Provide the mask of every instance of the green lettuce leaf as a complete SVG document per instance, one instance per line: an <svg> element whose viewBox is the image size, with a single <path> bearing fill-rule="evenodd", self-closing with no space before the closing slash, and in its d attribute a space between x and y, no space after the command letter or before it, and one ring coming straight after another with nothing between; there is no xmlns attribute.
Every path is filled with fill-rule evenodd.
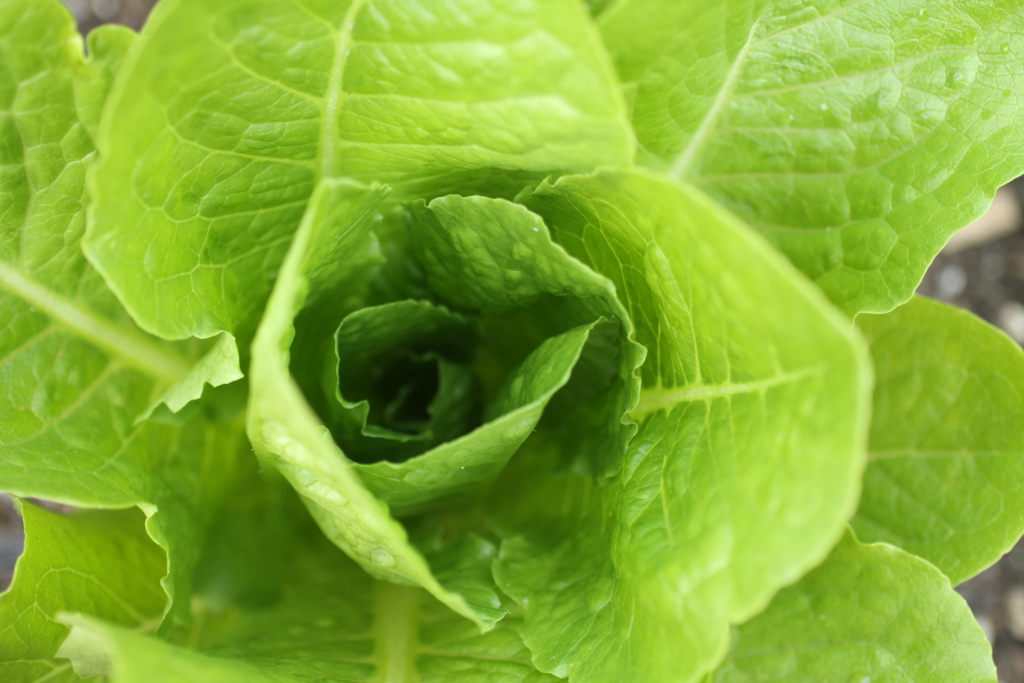
<svg viewBox="0 0 1024 683"><path fill-rule="evenodd" d="M516 631L517 620L508 619L484 636L471 624L421 590L373 580L333 547L304 552L290 562L293 571L280 602L266 610L237 613L195 638L197 651L169 644L92 617L66 615L64 619L74 627L71 642L78 644L65 649L76 669L88 673L108 673L114 683L286 683L328 681L359 683L414 681L421 683L555 683L556 679L536 671Z"/></svg>
<svg viewBox="0 0 1024 683"><path fill-rule="evenodd" d="M598 17L611 4L612 0L586 0L586 3L593 16Z"/></svg>
<svg viewBox="0 0 1024 683"><path fill-rule="evenodd" d="M136 421L147 419L163 406L173 413L178 413L189 403L198 399L202 396L205 386L217 387L235 382L242 378L238 345L234 336L226 332L217 336L208 349L202 357L198 358L185 373L158 398Z"/></svg>
<svg viewBox="0 0 1024 683"><path fill-rule="evenodd" d="M496 488L504 501L494 513L506 537L495 572L500 587L525 608L524 638L539 669L578 681L695 681L715 667L725 653L729 624L742 622L764 608L776 591L822 560L839 537L856 504L863 462L871 380L865 349L854 330L801 276L736 220L693 189L637 171L606 171L586 176L566 176L520 198L542 217L568 252L612 279L636 326L636 339L648 348L639 403L632 414L641 426L624 456L621 475L602 486L571 472L559 474L541 465L552 459L540 442L533 464L513 471Z"/></svg>
<svg viewBox="0 0 1024 683"><path fill-rule="evenodd" d="M995 683L996 677L988 642L963 599L953 591L948 579L927 562L885 544L862 545L848 533L825 562L794 585L781 591L764 613L735 630L728 658L712 679L714 683L764 683L780 681L813 681L820 683L911 681L918 683Z"/></svg>
<svg viewBox="0 0 1024 683"><path fill-rule="evenodd" d="M70 663L57 659L57 653L69 629L55 618L59 612L71 610L86 611L109 622L142 631L152 631L159 624L165 609L167 597L159 584L167 568L167 556L145 533L143 514L137 509L110 511L81 511L66 515L50 512L30 503L22 503L21 508L27 537L24 555L19 559L11 589L0 596L0 678L7 683L31 683L44 680L59 683L81 680L71 671Z"/></svg>
<svg viewBox="0 0 1024 683"><path fill-rule="evenodd" d="M149 532L171 556L166 586L178 618L185 618L191 570L197 556L206 509L219 495L221 481L230 477L242 430L206 422L200 412L145 423L139 419L163 395L177 409L200 394L204 385L238 378L237 354L202 358L204 344L167 344L141 332L79 250L88 199L84 186L85 168L96 156L91 135L106 88L134 34L117 28L94 32L90 39L91 57L86 60L70 13L56 0L0 0L0 234L5 235L0 248L0 380L6 389L0 399L0 449L0 486L16 494L49 499L86 507L118 508L139 505L147 512Z"/></svg>
<svg viewBox="0 0 1024 683"><path fill-rule="evenodd" d="M601 31L630 99L633 122L646 164L693 183L761 231L847 312L886 312L910 298L930 262L952 233L983 213L999 186L1024 171L1024 139L1018 94L1024 86L1024 78L1017 66L1024 51L1024 4L1020 0L936 2L929 0L747 0L725 3L679 2L675 0L622 0L600 16Z"/></svg>
<svg viewBox="0 0 1024 683"><path fill-rule="evenodd" d="M877 376L867 469L860 507L851 525L862 540L889 542L932 562L956 584L988 567L1011 548L1024 531L1024 360L1020 347L1003 333L967 312L918 297L888 314L859 316L858 325L869 339Z"/></svg>
<svg viewBox="0 0 1024 683"><path fill-rule="evenodd" d="M212 4L203 0L166 0L157 6L113 91L100 136L103 155L90 180L97 201L91 213L86 252L143 327L166 338L207 337L224 330L238 334L257 317L318 178L343 177L390 183L402 196L432 196L453 190L513 194L530 180L558 170L586 170L600 163L626 163L632 158L632 135L611 65L584 7L576 0L508 5L490 0L426 6L417 1L351 0L333 3L266 0L237 0Z"/></svg>
<svg viewBox="0 0 1024 683"><path fill-rule="evenodd" d="M1024 530L1020 467L1022 353L1006 338L968 315L922 300L853 323L841 313L883 312L908 299L928 259L1022 163L1016 91L1023 92L1024 0L740 0L724 3L617 0L161 0L141 37L119 26L93 31L85 45L59 0L0 0L0 489L89 509L64 517L27 505L28 545L11 590L0 596L0 680L39 681L349 683L705 683L804 679L849 682L994 680L983 636L949 585L986 567ZM880 371L871 427L872 356Z"/></svg>

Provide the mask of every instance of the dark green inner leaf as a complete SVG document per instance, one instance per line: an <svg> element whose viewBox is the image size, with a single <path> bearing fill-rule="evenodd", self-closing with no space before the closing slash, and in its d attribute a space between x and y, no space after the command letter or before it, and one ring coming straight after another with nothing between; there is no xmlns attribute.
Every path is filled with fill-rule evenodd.
<svg viewBox="0 0 1024 683"><path fill-rule="evenodd" d="M396 360L385 367L377 369L369 390L368 400L370 404L369 423L378 425L388 430L415 435L424 432L430 421L429 408L437 394L439 383L437 358L432 356L413 357L406 356ZM348 393L342 388L342 395Z"/></svg>
<svg viewBox="0 0 1024 683"><path fill-rule="evenodd" d="M296 318L290 361L292 374L369 490L389 505L393 515L407 517L473 495L480 497L531 433L542 430L563 446L563 463L599 475L612 474L635 426L622 420L635 402L643 349L631 340L632 325L610 282L553 244L543 220L519 204L491 198L449 196L424 204L384 207L366 230L367 252L357 259L335 257L307 262L308 302Z"/></svg>
<svg viewBox="0 0 1024 683"><path fill-rule="evenodd" d="M404 461L440 443L457 438L477 426L479 413L477 383L469 366L481 339L477 323L426 301L405 300L361 309L345 317L324 353L322 387L327 407L326 420L343 451L356 462Z"/></svg>

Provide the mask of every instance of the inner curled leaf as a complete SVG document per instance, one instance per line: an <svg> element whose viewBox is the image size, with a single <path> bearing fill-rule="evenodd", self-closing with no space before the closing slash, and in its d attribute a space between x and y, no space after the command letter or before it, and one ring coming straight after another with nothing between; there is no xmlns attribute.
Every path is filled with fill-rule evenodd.
<svg viewBox="0 0 1024 683"><path fill-rule="evenodd" d="M479 326L472 321L428 302L408 300L365 308L348 315L325 345L322 387L327 408L325 420L345 454L357 462L389 461L400 462L468 432L479 424L478 383L468 365L480 344Z"/></svg>
<svg viewBox="0 0 1024 683"><path fill-rule="evenodd" d="M552 241L541 218L519 205L491 198L451 196L401 207L381 207L387 189L345 181L325 181L316 193L285 262L253 347L249 432L258 454L275 465L292 483L327 536L376 577L402 583L417 583L485 629L500 617L484 591L437 567L414 523L408 529L393 521L484 495L512 457L536 429L562 445L561 462L595 474L611 474L636 427L625 416L635 405L639 389L636 371L646 352L631 340L632 324L610 281L573 258ZM477 560L460 557L457 566L476 567Z"/></svg>
<svg viewBox="0 0 1024 683"><path fill-rule="evenodd" d="M335 441L367 486L398 515L414 514L466 495L481 495L520 446L538 428L564 443L563 460L591 472L610 472L632 431L623 421L642 349L628 341L630 323L609 281L571 257L552 242L541 219L517 204L488 198L451 196L411 206L367 226L367 240L378 225L385 225L388 258L381 263L376 250L367 251L363 260L327 263L335 287L309 291L311 302L298 318L295 345L302 357L292 356L291 369ZM404 288L386 281L399 272L414 273L418 286ZM317 366L304 356L317 347L322 360ZM341 319L332 335L324 335L330 321ZM359 304L393 297L398 299L363 307Z"/></svg>

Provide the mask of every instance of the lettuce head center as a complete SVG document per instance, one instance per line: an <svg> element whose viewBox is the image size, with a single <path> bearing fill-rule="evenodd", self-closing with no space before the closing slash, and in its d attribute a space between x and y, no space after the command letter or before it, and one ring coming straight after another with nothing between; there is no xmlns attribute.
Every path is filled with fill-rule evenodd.
<svg viewBox="0 0 1024 683"><path fill-rule="evenodd" d="M418 434L425 430L430 420L429 407L437 395L439 383L438 358L431 356L416 357L407 355L394 360L386 366L375 369L368 400L370 404L369 422L401 433ZM342 387L343 396L346 390Z"/></svg>

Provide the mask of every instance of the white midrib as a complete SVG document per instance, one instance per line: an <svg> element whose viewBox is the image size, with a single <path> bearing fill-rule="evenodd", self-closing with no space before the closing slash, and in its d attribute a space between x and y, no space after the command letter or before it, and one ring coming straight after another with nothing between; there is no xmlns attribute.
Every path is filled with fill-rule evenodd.
<svg viewBox="0 0 1024 683"><path fill-rule="evenodd" d="M372 683L419 683L420 677L415 665L415 651L418 645L417 622L416 618L419 598L418 589L401 586L384 581L377 581L375 588L375 659L378 667Z"/></svg>
<svg viewBox="0 0 1024 683"><path fill-rule="evenodd" d="M336 44L336 50L330 73L324 112L323 129L321 133L319 156L322 177L334 177L335 173L335 137L342 100L344 96L343 82L345 66L350 48L352 31L356 16L365 4L367 0L353 0L346 13L338 33Z"/></svg>
<svg viewBox="0 0 1024 683"><path fill-rule="evenodd" d="M715 385L704 385L690 386L668 389L658 388L646 389L641 392L637 407L628 415L638 423L649 415L662 410L669 411L681 403L708 400L740 394L759 392L784 384L796 381L814 374L814 370L808 369L798 372L786 373L767 379L744 383L730 383Z"/></svg>
<svg viewBox="0 0 1024 683"><path fill-rule="evenodd" d="M691 138L674 163L669 173L674 178L681 178L689 172L694 160L707 141L717 122L719 116L728 103L743 67L748 54L754 44L753 37L760 20L752 22L745 44L737 54L728 71L720 89L711 107L705 115Z"/></svg>
<svg viewBox="0 0 1024 683"><path fill-rule="evenodd" d="M8 264L0 261L0 286L24 300L37 310L51 318L55 323L139 370L156 378L172 382L176 381L189 371L188 363L177 356L166 351L138 335L125 331L87 309L56 294Z"/></svg>

